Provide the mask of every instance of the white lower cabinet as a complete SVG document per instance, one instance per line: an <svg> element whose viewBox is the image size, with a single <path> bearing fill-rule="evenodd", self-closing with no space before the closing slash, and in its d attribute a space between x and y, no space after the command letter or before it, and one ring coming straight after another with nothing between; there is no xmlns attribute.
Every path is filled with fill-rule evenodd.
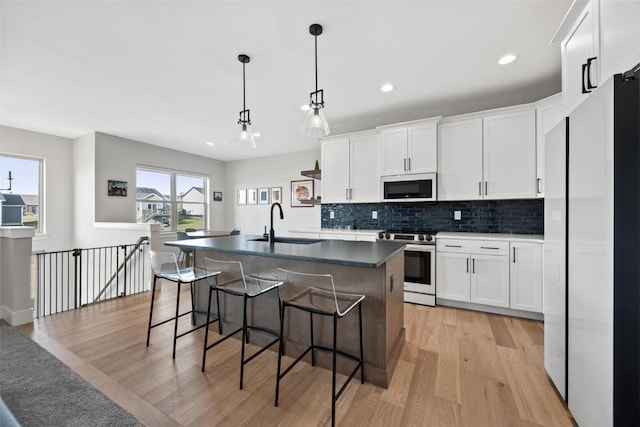
<svg viewBox="0 0 640 427"><path fill-rule="evenodd" d="M532 242L449 239L438 239L436 249L436 270L437 298L531 312L542 313L542 244Z"/></svg>
<svg viewBox="0 0 640 427"><path fill-rule="evenodd" d="M504 307L509 307L509 266L508 257L504 255L491 255L463 252L474 249L470 247L465 247L463 242L459 242L460 248L455 248L455 252L443 252L439 250L436 255L436 269L437 297L451 300Z"/></svg>
<svg viewBox="0 0 640 427"><path fill-rule="evenodd" d="M511 257L510 272L511 294L510 308L515 309L536 312L542 312L543 307L542 300L543 296L542 289L543 284L542 277L542 245L537 243L519 242L511 242Z"/></svg>

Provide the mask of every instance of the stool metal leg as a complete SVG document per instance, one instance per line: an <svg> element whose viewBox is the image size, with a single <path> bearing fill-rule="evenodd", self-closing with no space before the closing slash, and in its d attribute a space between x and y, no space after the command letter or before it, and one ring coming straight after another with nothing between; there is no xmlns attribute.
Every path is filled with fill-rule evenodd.
<svg viewBox="0 0 640 427"><path fill-rule="evenodd" d="M176 350L177 334L179 315L179 302L180 300L181 282L177 282L177 290L176 307L175 320L174 327L173 348L173 353L172 358L175 359Z"/></svg>
<svg viewBox="0 0 640 427"><path fill-rule="evenodd" d="M338 321L337 313L333 313L333 331L332 366L332 427L335 427L335 418L336 396L336 373L337 355L336 351L337 347L337 319Z"/></svg>
<svg viewBox="0 0 640 427"><path fill-rule="evenodd" d="M219 335L222 335L222 320L220 308L220 294L217 288L216 289L216 299L217 311ZM217 282L217 277L216 280Z"/></svg>
<svg viewBox="0 0 640 427"><path fill-rule="evenodd" d="M246 293L243 297L243 316L242 335L241 342L242 340L241 349L241 355L240 378L240 389L243 389L244 363L245 365L245 349L247 337L247 301L248 299Z"/></svg>
<svg viewBox="0 0 640 427"><path fill-rule="evenodd" d="M284 337L283 332L284 328L285 314L286 303L282 301L281 305L280 316L280 338L278 355L277 374L276 388L275 397L275 406L278 407L279 393L279 387L281 376L281 367L283 351L283 347Z"/></svg>
<svg viewBox="0 0 640 427"><path fill-rule="evenodd" d="M310 319L310 328L311 348L311 362L312 366L315 366L315 359L314 338L314 332L313 317L313 313L309 311Z"/></svg>
<svg viewBox="0 0 640 427"><path fill-rule="evenodd" d="M205 368L207 348L209 329L210 309L212 293L214 288L210 286L209 291L209 295L207 309L207 313L205 331L205 337L204 341L203 354L202 367L201 371L204 372Z"/></svg>
<svg viewBox="0 0 640 427"><path fill-rule="evenodd" d="M361 375L361 383L364 384L364 368L363 347L363 343L362 322L362 304L358 304L359 314L359 329L360 351L360 359L361 367L360 365Z"/></svg>
<svg viewBox="0 0 640 427"><path fill-rule="evenodd" d="M149 317L148 331L147 336L146 344L147 348L149 346L152 321L152 317L154 304L155 292L156 286L157 276L154 275L154 278L151 293L151 301Z"/></svg>
<svg viewBox="0 0 640 427"><path fill-rule="evenodd" d="M191 317L192 325L195 325L195 299L194 294L195 282L191 282L190 284L191 298Z"/></svg>

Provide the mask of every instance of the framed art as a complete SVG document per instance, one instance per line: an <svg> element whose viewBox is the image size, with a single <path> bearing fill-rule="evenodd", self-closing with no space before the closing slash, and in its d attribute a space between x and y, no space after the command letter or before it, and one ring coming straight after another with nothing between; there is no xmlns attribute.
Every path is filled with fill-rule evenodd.
<svg viewBox="0 0 640 427"><path fill-rule="evenodd" d="M213 191L213 200L216 201L222 201L222 192Z"/></svg>
<svg viewBox="0 0 640 427"><path fill-rule="evenodd" d="M257 189L247 189L247 204L249 205L253 205L257 204Z"/></svg>
<svg viewBox="0 0 640 427"><path fill-rule="evenodd" d="M122 196L127 197L127 181L108 180L108 196Z"/></svg>
<svg viewBox="0 0 640 427"><path fill-rule="evenodd" d="M309 180L301 180L291 181L291 207L312 207L313 205L308 203L306 204L303 202L307 200L312 200L314 197L314 183L313 178Z"/></svg>
<svg viewBox="0 0 640 427"><path fill-rule="evenodd" d="M282 203L282 187L272 187L270 188L271 198L271 203Z"/></svg>
<svg viewBox="0 0 640 427"><path fill-rule="evenodd" d="M258 191L258 203L261 204L269 204L269 188L260 188Z"/></svg>
<svg viewBox="0 0 640 427"><path fill-rule="evenodd" d="M237 204L240 205L246 205L247 203L247 190L245 189L241 189L237 190Z"/></svg>

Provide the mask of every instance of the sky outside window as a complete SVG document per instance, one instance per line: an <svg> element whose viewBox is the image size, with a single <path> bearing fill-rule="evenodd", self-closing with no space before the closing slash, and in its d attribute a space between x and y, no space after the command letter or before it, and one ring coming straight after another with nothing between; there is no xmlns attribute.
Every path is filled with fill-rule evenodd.
<svg viewBox="0 0 640 427"><path fill-rule="evenodd" d="M36 160L14 157L4 156L0 156L0 188L5 189L9 187L8 174L11 170L13 180L11 185L12 189L10 193L17 194L24 194L35 195L39 194L39 171L40 161ZM6 189L1 191L9 193Z"/></svg>

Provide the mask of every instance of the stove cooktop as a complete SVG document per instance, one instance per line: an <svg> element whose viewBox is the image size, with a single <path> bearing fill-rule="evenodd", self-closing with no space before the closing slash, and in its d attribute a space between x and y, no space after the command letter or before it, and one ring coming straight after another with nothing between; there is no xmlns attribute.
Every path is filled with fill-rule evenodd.
<svg viewBox="0 0 640 427"><path fill-rule="evenodd" d="M419 233L401 233L403 232L396 233L388 231L386 232L380 232L378 235L378 240L395 241L407 242L408 243L417 244L434 245L435 241L434 237L435 233L417 232Z"/></svg>

